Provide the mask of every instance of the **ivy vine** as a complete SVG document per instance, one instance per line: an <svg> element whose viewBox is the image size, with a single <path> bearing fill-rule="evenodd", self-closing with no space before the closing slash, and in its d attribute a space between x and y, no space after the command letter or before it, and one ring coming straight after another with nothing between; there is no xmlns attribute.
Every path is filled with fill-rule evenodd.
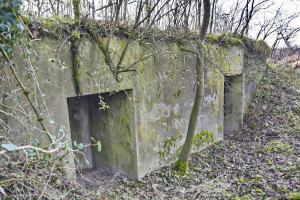
<svg viewBox="0 0 300 200"><path fill-rule="evenodd" d="M26 39L25 36L24 31L25 33L25 28L22 23L20 9L22 1L20 0L0 0L0 46L2 50L6 52L6 53L9 58L12 58L16 45L25 44ZM5 63L6 59L5 60L2 54L0 56L0 63Z"/></svg>

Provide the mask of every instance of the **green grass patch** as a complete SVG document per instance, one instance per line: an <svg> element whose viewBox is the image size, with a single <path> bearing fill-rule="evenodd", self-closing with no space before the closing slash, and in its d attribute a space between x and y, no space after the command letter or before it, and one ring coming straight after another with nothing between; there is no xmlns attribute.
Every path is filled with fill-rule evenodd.
<svg viewBox="0 0 300 200"><path fill-rule="evenodd" d="M286 143L284 143L280 140L273 140L268 143L266 147L266 151L269 153L273 153L284 154L288 155L293 153L293 147L290 145Z"/></svg>

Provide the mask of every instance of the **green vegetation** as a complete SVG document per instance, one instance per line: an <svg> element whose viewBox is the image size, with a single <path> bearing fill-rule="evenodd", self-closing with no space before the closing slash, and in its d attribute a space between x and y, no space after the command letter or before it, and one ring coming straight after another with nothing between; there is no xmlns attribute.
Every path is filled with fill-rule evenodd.
<svg viewBox="0 0 300 200"><path fill-rule="evenodd" d="M9 59L10 58L11 58L14 52L16 45L22 44L26 45L26 38L24 33L24 27L21 20L20 19L20 11L21 1L19 0L14 0L12 1L7 1L6 3L2 2L0 4L0 40L1 52L5 51ZM4 58L3 53L0 53L0 63L4 63L6 59Z"/></svg>
<svg viewBox="0 0 300 200"><path fill-rule="evenodd" d="M25 20L27 25L31 27L31 31L37 32L39 37L44 36L53 38L58 39L64 39L70 35L71 35L74 30L76 30L75 21L74 19L68 17L56 16L46 17L41 17L37 19L29 20ZM22 17L24 18L26 19L26 17Z"/></svg>
<svg viewBox="0 0 300 200"><path fill-rule="evenodd" d="M289 196L290 200L300 200L300 192L292 192L288 194L290 195Z"/></svg>
<svg viewBox="0 0 300 200"><path fill-rule="evenodd" d="M100 37L106 35L105 30L107 30L107 24L99 22L94 20L88 19L82 20L78 22L71 18L59 16L51 16L53 17L45 18L42 17L30 22L32 27L42 35L60 39L67 37L72 34L75 29L77 28L76 23L78 23L80 27L80 31L83 33L87 33L91 30ZM177 42L182 49L189 40L195 40L198 38L196 33L188 32L183 33L175 30L171 31L169 30L163 31L156 28L152 28L141 35L141 31L136 30L135 32L131 32L128 26L124 25L119 27L114 33L115 36L122 38L127 38L135 40L138 40L141 44L158 40L168 42ZM217 35L209 33L206 36L206 42L213 44L217 44L221 46L229 47L234 46L240 46L264 55L270 55L270 49L267 44L263 41L259 41L246 37L240 37L239 35L227 34ZM25 19L27 17L22 17Z"/></svg>
<svg viewBox="0 0 300 200"><path fill-rule="evenodd" d="M213 142L213 138L214 134L213 132L207 130L203 130L203 131L195 135L193 139L193 143L195 146L200 147L210 142Z"/></svg>
<svg viewBox="0 0 300 200"><path fill-rule="evenodd" d="M178 98L182 96L183 94L182 90L181 89L177 89L175 93L174 92L174 97Z"/></svg>
<svg viewBox="0 0 300 200"><path fill-rule="evenodd" d="M73 41L74 40L79 40L81 38L80 33L80 32L76 30L72 32Z"/></svg>
<svg viewBox="0 0 300 200"><path fill-rule="evenodd" d="M227 47L236 46L240 46L251 52L262 54L263 56L267 56L270 55L271 51L270 47L263 41L261 40L255 40L251 38L247 37L242 37L238 35L228 34L217 35L209 33L206 37L206 42L210 43L211 44L216 44Z"/></svg>
<svg viewBox="0 0 300 200"><path fill-rule="evenodd" d="M233 46L239 46L243 44L242 40L239 36L235 35L224 35L226 34L221 35L217 35L209 33L208 35L207 33L206 40L207 42L212 44L216 44L228 47Z"/></svg>
<svg viewBox="0 0 300 200"><path fill-rule="evenodd" d="M171 151L174 146L175 148L176 141L180 140L183 137L180 135L174 135L166 139L163 143L163 148L162 150L158 152L161 159L162 158L163 158L170 154Z"/></svg>
<svg viewBox="0 0 300 200"><path fill-rule="evenodd" d="M293 147L290 145L286 143L284 143L280 140L273 140L268 143L266 147L266 151L269 153L276 153L283 154L287 154L287 155L292 153L293 151Z"/></svg>
<svg viewBox="0 0 300 200"><path fill-rule="evenodd" d="M175 164L175 169L179 174L180 175L186 175L188 171L188 163L184 161L178 160Z"/></svg>
<svg viewBox="0 0 300 200"><path fill-rule="evenodd" d="M51 31L68 28L68 26L72 26L75 24L75 20L72 18L60 16L54 15L56 16L46 17L40 17L34 20L26 22L28 23L32 23L32 25L39 25L40 30L46 29L49 31Z"/></svg>

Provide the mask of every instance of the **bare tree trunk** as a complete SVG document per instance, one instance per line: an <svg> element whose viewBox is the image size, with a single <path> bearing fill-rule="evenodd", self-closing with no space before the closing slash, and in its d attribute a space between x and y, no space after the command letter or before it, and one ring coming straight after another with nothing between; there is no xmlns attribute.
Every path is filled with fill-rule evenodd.
<svg viewBox="0 0 300 200"><path fill-rule="evenodd" d="M124 0L124 4L123 13L123 18L122 16L123 19L124 24L125 23L127 19L127 12L128 0Z"/></svg>
<svg viewBox="0 0 300 200"><path fill-rule="evenodd" d="M288 49L292 49L292 47L288 39L284 38L283 37L284 42Z"/></svg>
<svg viewBox="0 0 300 200"><path fill-rule="evenodd" d="M40 17L41 16L42 4L40 1L41 0L38 0L37 4L38 12L38 17Z"/></svg>
<svg viewBox="0 0 300 200"><path fill-rule="evenodd" d="M189 20L192 1L187 1L189 2L185 5L184 10L184 14L183 12L184 16L183 27L186 32L188 31L189 27Z"/></svg>
<svg viewBox="0 0 300 200"><path fill-rule="evenodd" d="M216 5L216 0L213 0L212 3L211 16L210 23L209 32L212 33L213 31L214 16L215 9Z"/></svg>
<svg viewBox="0 0 300 200"><path fill-rule="evenodd" d="M240 27L244 18L244 15L245 11L248 7L251 0L247 0L245 7L243 8L239 19L238 24L235 29L234 34L237 34Z"/></svg>
<svg viewBox="0 0 300 200"><path fill-rule="evenodd" d="M59 14L60 10L60 0L57 0L57 4L56 8L57 6L56 13Z"/></svg>
<svg viewBox="0 0 300 200"><path fill-rule="evenodd" d="M245 32L246 31L248 30L250 21L252 19L254 8L254 4L255 0L252 0L252 1L250 12L247 5L246 15L247 13L246 17L246 21L244 26L241 31L240 35L243 36Z"/></svg>
<svg viewBox="0 0 300 200"><path fill-rule="evenodd" d="M197 18L198 24L197 23L199 30L201 26L201 17L202 5L202 1L200 0L198 0L198 5L197 10L198 10L197 14Z"/></svg>
<svg viewBox="0 0 300 200"><path fill-rule="evenodd" d="M177 27L178 25L178 17L179 13L178 4L179 4L176 0L175 7L173 17L173 21L174 27Z"/></svg>
<svg viewBox="0 0 300 200"><path fill-rule="evenodd" d="M96 4L95 6L95 0L93 0L92 3L92 18L95 19L95 8Z"/></svg>
<svg viewBox="0 0 300 200"><path fill-rule="evenodd" d="M279 35L277 35L275 40L272 45L271 50L271 57L274 58L276 50L279 40L280 40Z"/></svg>
<svg viewBox="0 0 300 200"><path fill-rule="evenodd" d="M231 33L234 25L234 22L236 15L239 5L239 0L238 0L235 5L235 8L233 9L233 13L231 17L229 23L228 21L229 28L226 30L230 33Z"/></svg>
<svg viewBox="0 0 300 200"><path fill-rule="evenodd" d="M49 1L51 8L52 12L55 14L59 14L57 13L56 12L54 5L54 2L53 4L52 0L49 0Z"/></svg>
<svg viewBox="0 0 300 200"><path fill-rule="evenodd" d="M176 170L182 173L186 173L188 168L188 163L190 154L192 149L193 141L197 124L198 115L201 107L204 94L204 54L202 46L208 29L210 17L210 0L203 0L204 13L203 17L202 26L200 31L199 40L197 43L197 51L198 49L196 60L196 67L195 65L196 71L196 94L191 114L189 122L187 134L186 139L181 152L175 166Z"/></svg>

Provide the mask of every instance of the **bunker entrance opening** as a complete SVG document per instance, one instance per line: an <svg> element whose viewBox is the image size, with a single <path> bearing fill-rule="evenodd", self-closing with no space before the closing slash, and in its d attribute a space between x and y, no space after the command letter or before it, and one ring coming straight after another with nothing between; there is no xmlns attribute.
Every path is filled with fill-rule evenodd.
<svg viewBox="0 0 300 200"><path fill-rule="evenodd" d="M73 148L78 148L78 146L85 147L82 151L84 155L75 155L75 160L78 166L84 169L95 169L99 168L114 171L122 171L129 175L134 171L135 165L135 149L134 142L135 138L134 131L134 112L132 96L132 90L124 90L123 91L95 94L81 96L71 97L67 99L68 104L69 118ZM101 150L99 149L99 145L96 145L99 140L101 143Z"/></svg>
<svg viewBox="0 0 300 200"><path fill-rule="evenodd" d="M232 133L235 131L239 130L243 123L243 99L244 83L244 79L243 75L234 75L232 76L225 76L224 81L224 134L227 135Z"/></svg>

